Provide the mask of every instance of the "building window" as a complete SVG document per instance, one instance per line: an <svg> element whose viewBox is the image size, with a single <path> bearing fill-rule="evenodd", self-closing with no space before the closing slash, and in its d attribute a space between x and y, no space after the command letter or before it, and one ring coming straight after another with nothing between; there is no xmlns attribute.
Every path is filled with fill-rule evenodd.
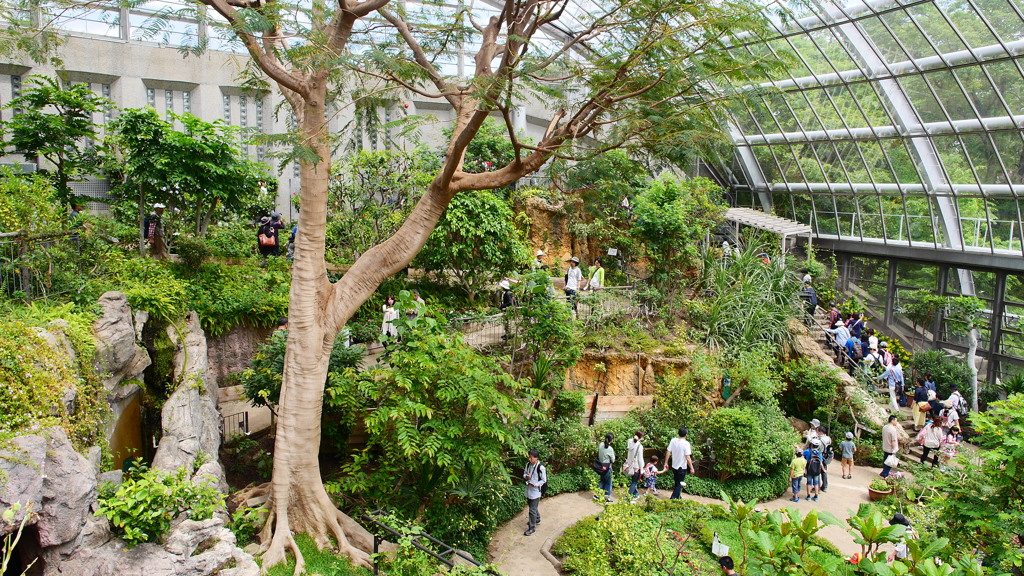
<svg viewBox="0 0 1024 576"><path fill-rule="evenodd" d="M101 84L101 96L109 101L111 98L111 84ZM107 107L103 114L104 119L104 123L109 123L112 119L113 111L112 106Z"/></svg>
<svg viewBox="0 0 1024 576"><path fill-rule="evenodd" d="M227 124L231 125L231 99L230 95L223 95L223 119Z"/></svg>
<svg viewBox="0 0 1024 576"><path fill-rule="evenodd" d="M246 96L242 96L239 98L240 118L240 126L244 128L248 126L248 119L247 104L248 100Z"/></svg>
<svg viewBox="0 0 1024 576"><path fill-rule="evenodd" d="M263 98L259 97L255 100L256 126L262 133L264 126L264 119Z"/></svg>
<svg viewBox="0 0 1024 576"><path fill-rule="evenodd" d="M173 101L173 90L165 90L165 107L166 119L171 122L172 116L174 110Z"/></svg>
<svg viewBox="0 0 1024 576"><path fill-rule="evenodd" d="M183 113L189 114L192 112L191 107L191 93L187 91L182 93L183 107Z"/></svg>
<svg viewBox="0 0 1024 576"><path fill-rule="evenodd" d="M151 107L155 108L155 89L147 88L146 93L146 97L147 105Z"/></svg>
<svg viewBox="0 0 1024 576"><path fill-rule="evenodd" d="M19 75L11 75L11 84L12 98L16 98L20 96L20 93L22 85L21 76Z"/></svg>

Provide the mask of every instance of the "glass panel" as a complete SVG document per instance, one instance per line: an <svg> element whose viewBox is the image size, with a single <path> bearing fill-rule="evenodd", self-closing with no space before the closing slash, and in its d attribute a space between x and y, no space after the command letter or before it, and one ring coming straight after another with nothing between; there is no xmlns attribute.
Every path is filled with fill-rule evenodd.
<svg viewBox="0 0 1024 576"><path fill-rule="evenodd" d="M985 69L991 77L999 92L1005 100L1010 109L1010 113L1016 115L1024 113L1024 91L1019 89L1022 79L1020 69L1013 62L1002 62L986 65Z"/></svg>
<svg viewBox="0 0 1024 576"><path fill-rule="evenodd" d="M906 229L906 220L903 210L903 200L900 196L886 195L882 195L880 200L886 237L889 240L900 242L906 242L908 239Z"/></svg>
<svg viewBox="0 0 1024 576"><path fill-rule="evenodd" d="M950 183L955 184L977 184L976 180L965 155L960 139L952 136L939 136L932 138L941 159Z"/></svg>
<svg viewBox="0 0 1024 576"><path fill-rule="evenodd" d="M973 119L977 117L952 73L946 70L927 73L925 79L930 83L936 96L941 99L942 104L947 112L950 119Z"/></svg>
<svg viewBox="0 0 1024 576"><path fill-rule="evenodd" d="M754 154L757 159L765 178L769 182L779 182L783 180L778 165L777 161L772 151L772 147L766 146L757 146L752 148Z"/></svg>
<svg viewBox="0 0 1024 576"><path fill-rule="evenodd" d="M929 3L915 5L907 10L913 15L914 22L920 26L926 36L940 53L947 53L966 49L965 44L950 27L948 22L939 12L935 4ZM919 40L915 37L908 41L905 37L900 36L911 51L916 53L920 51L921 53L930 52L931 48L920 48L908 45ZM962 4L958 3L957 7L961 12L966 3Z"/></svg>
<svg viewBox="0 0 1024 576"><path fill-rule="evenodd" d="M939 104L928 85L922 77L918 76L908 76L899 79L899 83L915 108L922 122L932 122L945 121L946 117Z"/></svg>
<svg viewBox="0 0 1024 576"><path fill-rule="evenodd" d="M860 24L868 36L873 42L879 51L882 58L888 62L897 62L907 60L908 55L878 18L871 18L863 20ZM909 24L908 34L915 34L920 38L920 34L909 21L905 14L901 12L897 12L886 17L886 21L891 27L895 22L899 25L893 29L900 35Z"/></svg>
<svg viewBox="0 0 1024 576"><path fill-rule="evenodd" d="M932 216L928 208L928 202L927 198L916 196L906 198L904 202L908 216L909 222L909 232L911 241L916 242L935 242L934 221Z"/></svg>
<svg viewBox="0 0 1024 576"><path fill-rule="evenodd" d="M856 239L860 238L860 224L858 216L859 212L857 208L856 203L852 197L843 195L836 195L834 199L836 206L837 216L839 223L839 235L845 237Z"/></svg>
<svg viewBox="0 0 1024 576"><path fill-rule="evenodd" d="M1010 183L1015 184L1024 184L1024 134L1018 131L1011 132L999 132L991 134L1002 160L1003 164L1009 173ZM1006 174L996 174L994 183L1006 183Z"/></svg>
<svg viewBox="0 0 1024 576"><path fill-rule="evenodd" d="M1003 176L1004 172L1001 166L998 154L987 135L963 135L962 140L966 152L977 175L977 180L983 183L995 183L999 177Z"/></svg>
<svg viewBox="0 0 1024 576"><path fill-rule="evenodd" d="M989 200L989 205L992 216L991 233L993 237L994 248L999 249L1022 251L1019 203L1015 198L999 198Z"/></svg>
<svg viewBox="0 0 1024 576"><path fill-rule="evenodd" d="M1004 41L1011 41L1021 38L1022 22L1019 14L1007 0L976 0L976 3L986 16L989 22Z"/></svg>
<svg viewBox="0 0 1024 576"><path fill-rule="evenodd" d="M937 291L938 287L938 268L933 265L919 263L905 262L897 262L897 277L896 281L899 285L912 288L933 291Z"/></svg>
<svg viewBox="0 0 1024 576"><path fill-rule="evenodd" d="M866 162L870 172L870 179L877 183L895 183L895 177L890 167L889 162L881 146L882 141L877 140L870 142L862 142L858 143L860 153Z"/></svg>
<svg viewBox="0 0 1024 576"><path fill-rule="evenodd" d="M988 248L988 223L985 199L975 196L960 196L957 203L960 214L960 221L964 244L969 247Z"/></svg>
<svg viewBox="0 0 1024 576"><path fill-rule="evenodd" d="M958 69L956 73L960 81L967 90L972 102L980 117L992 117L1003 116L1007 115L1007 109L1001 102L992 84L979 66L971 66Z"/></svg>
<svg viewBox="0 0 1024 576"><path fill-rule="evenodd" d="M942 6L949 19L971 47L978 47L992 45L998 42L989 29L982 21L980 16L970 4L965 1ZM958 48L948 48L944 45L939 47L949 52ZM963 44L958 39L957 44Z"/></svg>

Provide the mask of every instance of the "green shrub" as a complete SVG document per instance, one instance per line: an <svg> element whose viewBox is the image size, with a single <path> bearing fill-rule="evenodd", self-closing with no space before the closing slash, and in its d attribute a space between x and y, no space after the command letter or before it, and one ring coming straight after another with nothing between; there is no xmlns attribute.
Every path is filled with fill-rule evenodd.
<svg viewBox="0 0 1024 576"><path fill-rule="evenodd" d="M257 237L257 231L256 227L247 223L235 223L209 227L204 241L210 249L213 256L223 258L243 258L252 256L256 253Z"/></svg>
<svg viewBox="0 0 1024 576"><path fill-rule="evenodd" d="M797 439L787 420L778 407L767 403L745 404L717 410L701 426L701 432L707 435L715 457L714 467L720 481L737 476L761 476L772 470L778 465L789 461L793 445Z"/></svg>
<svg viewBox="0 0 1024 576"><path fill-rule="evenodd" d="M126 294L133 309L147 311L152 318L166 322L175 322L183 318L188 308L187 283L174 275L168 263L149 258L129 257L122 257L111 260L110 267L111 275L107 280L108 289L119 290Z"/></svg>
<svg viewBox="0 0 1024 576"><path fill-rule="evenodd" d="M788 463L777 466L764 476L756 478L735 478L722 482L709 478L702 478L691 475L687 476L685 489L688 494L718 499L723 491L732 498L746 502L753 501L765 502L773 499L784 493L789 485L789 476ZM671 487L671 476L664 473L659 479L659 486ZM663 485L662 477L667 477Z"/></svg>
<svg viewBox="0 0 1024 576"><path fill-rule="evenodd" d="M596 477L593 471L585 466L581 466L554 473L548 472L548 485L546 493L547 497L565 493L571 493L588 490Z"/></svg>
<svg viewBox="0 0 1024 576"><path fill-rule="evenodd" d="M186 274L196 270L211 256L212 252L210 248L202 238L183 236L176 239L174 243L175 252L177 253L185 267Z"/></svg>
<svg viewBox="0 0 1024 576"><path fill-rule="evenodd" d="M528 421L521 424L527 446L538 450L541 460L551 473L584 465L593 459L595 447L594 431L577 419L560 418L552 420ZM509 462L510 468L515 469L524 465L519 458Z"/></svg>
<svg viewBox="0 0 1024 576"><path fill-rule="evenodd" d="M262 528L266 518L266 509L262 508L257 508L239 507L234 513L228 525L228 527L236 537L237 545L243 547L254 540L256 536Z"/></svg>
<svg viewBox="0 0 1024 576"><path fill-rule="evenodd" d="M584 392L579 390L566 390L562 389L554 396L550 413L553 419L580 420L586 408Z"/></svg>
<svg viewBox="0 0 1024 576"><path fill-rule="evenodd" d="M957 384L961 390L969 390L971 374L966 360L953 357L943 350L922 350L913 354L907 362L911 369L906 378L908 384L916 382L915 378L924 378L926 374L931 373L935 378L937 393L940 398L947 398L951 384Z"/></svg>
<svg viewBox="0 0 1024 576"><path fill-rule="evenodd" d="M237 326L265 328L274 326L279 318L287 315L290 281L287 263L270 264L270 260L267 267L210 263L203 265L190 276L188 290L188 306L197 312L207 336L216 337Z"/></svg>
<svg viewBox="0 0 1024 576"><path fill-rule="evenodd" d="M437 498L425 512L424 527L433 536L449 544L469 552L478 560L487 559L487 548L493 534L500 526L508 522L526 506L525 493L522 483L511 483L506 480L493 481L474 494L472 498L465 498L454 501L450 498Z"/></svg>
<svg viewBox="0 0 1024 576"><path fill-rule="evenodd" d="M809 421L816 417L823 418L832 413L841 385L838 369L833 366L810 361L803 357L783 364L782 375L788 386L785 392L779 395L779 404L787 414Z"/></svg>
<svg viewBox="0 0 1024 576"><path fill-rule="evenodd" d="M189 471L183 467L173 474L154 469L136 470L128 474L120 485L104 484L100 489L96 514L110 520L113 532L131 547L141 543L159 540L169 530L172 520L181 514L187 514L191 519L202 520L211 518L216 510L224 506L223 496L213 484L196 484L191 481Z"/></svg>

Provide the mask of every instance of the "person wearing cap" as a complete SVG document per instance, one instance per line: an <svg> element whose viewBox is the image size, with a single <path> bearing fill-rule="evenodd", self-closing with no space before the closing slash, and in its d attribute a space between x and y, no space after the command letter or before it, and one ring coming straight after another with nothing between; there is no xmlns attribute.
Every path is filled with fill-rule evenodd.
<svg viewBox="0 0 1024 576"><path fill-rule="evenodd" d="M841 361L840 364L842 364L843 357L841 356L842 352L846 347L851 335L849 330L841 320L834 322L833 328L824 330L828 333L833 335L834 339L834 345L837 358Z"/></svg>
<svg viewBox="0 0 1024 576"><path fill-rule="evenodd" d="M898 357L894 357L891 365L887 367L883 374L878 377L878 380L883 381L887 383L890 400L889 407L891 412L899 412L899 405L897 401L897 391L902 389L904 385L904 374Z"/></svg>
<svg viewBox="0 0 1024 576"><path fill-rule="evenodd" d="M806 446L809 446L812 440L816 439L818 436L818 429L820 425L820 420L816 419L812 419L810 423L810 428L804 433L805 437L805 442Z"/></svg>
<svg viewBox="0 0 1024 576"><path fill-rule="evenodd" d="M564 292L567 298L571 302L574 313L577 311L577 303L575 297L579 289L579 285L582 280L582 273L578 266L580 261L577 257L573 256L568 260L569 266L565 275L565 285Z"/></svg>
<svg viewBox="0 0 1024 576"><path fill-rule="evenodd" d="M840 448L842 479L851 479L854 465L854 456L856 449L856 445L854 441L854 434L848 430L845 434L845 440L839 444Z"/></svg>
<svg viewBox="0 0 1024 576"><path fill-rule="evenodd" d="M503 314L503 329L502 340L508 340L512 332L511 320L512 322L512 309L514 305L514 297L508 280L503 280L498 284L502 291L499 307Z"/></svg>
<svg viewBox="0 0 1024 576"><path fill-rule="evenodd" d="M149 252L152 257L159 258L166 258L167 254L167 248L165 238L165 231L164 224L162 220L166 206L160 202L153 205L153 212L144 219L143 229L146 240L150 247Z"/></svg>
<svg viewBox="0 0 1024 576"><path fill-rule="evenodd" d="M280 251L279 230L283 229L285 226L281 220L281 214L277 212L271 212L269 220L265 222L261 218L261 225L259 229L258 235L266 240L261 239L258 243L258 248L261 255L266 256L280 256Z"/></svg>
<svg viewBox="0 0 1024 576"><path fill-rule="evenodd" d="M893 549L887 556L887 561L890 562L897 559L906 559L908 556L907 540L915 537L910 523L902 513L895 513L893 517L889 520L890 526L903 525L906 529L904 533L895 544Z"/></svg>
<svg viewBox="0 0 1024 576"><path fill-rule="evenodd" d="M544 256L544 253L541 249L536 251L535 259L531 263L531 271L536 271L541 269L543 265L542 257Z"/></svg>
<svg viewBox="0 0 1024 576"><path fill-rule="evenodd" d="M598 257L594 262L594 267L591 272L590 278L586 289L592 291L601 289L604 285L605 271L601 265L601 261Z"/></svg>

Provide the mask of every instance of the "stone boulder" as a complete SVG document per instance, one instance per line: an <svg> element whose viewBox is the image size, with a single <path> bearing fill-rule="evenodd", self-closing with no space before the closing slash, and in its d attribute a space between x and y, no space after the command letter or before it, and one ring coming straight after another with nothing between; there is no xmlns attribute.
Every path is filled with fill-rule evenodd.
<svg viewBox="0 0 1024 576"><path fill-rule="evenodd" d="M0 475L7 477L0 494L0 505L6 509L16 502L30 508L36 517L29 523L35 524L41 547L57 546L76 540L87 518L91 515L91 507L96 497L96 469L86 458L76 452L61 428L49 428L36 435L20 436L11 441L12 447L0 454ZM27 509L23 507L8 530L19 524Z"/></svg>
<svg viewBox="0 0 1024 576"><path fill-rule="evenodd" d="M223 493L227 491L226 478L222 467L217 460L221 439L219 414L216 407L216 391L206 387L207 357L206 339L197 316L193 311L186 320L184 332L180 336L174 326L168 327L168 336L176 345L174 363L177 388L163 405L162 424L163 433L152 466L165 471L173 471L183 466L193 470L196 458L201 453L213 459L204 463L197 475L212 475Z"/></svg>
<svg viewBox="0 0 1024 576"><path fill-rule="evenodd" d="M152 543L141 544L129 549L120 539L110 540L98 546L82 547L62 558L47 558L45 576L69 575L122 576L141 574L150 576L257 576L259 568L251 556L237 547L233 533L225 527L225 522L221 517L201 521L180 519L175 522L161 544Z"/></svg>
<svg viewBox="0 0 1024 576"><path fill-rule="evenodd" d="M143 371L152 363L146 350L137 343L138 337L134 318L126 296L122 292L105 292L97 301L102 311L102 316L93 323L93 331L97 344L97 357L96 362L97 372L104 376L104 385L110 393L109 401L113 404L134 394L138 388L135 384L124 386L122 382L141 379Z"/></svg>

